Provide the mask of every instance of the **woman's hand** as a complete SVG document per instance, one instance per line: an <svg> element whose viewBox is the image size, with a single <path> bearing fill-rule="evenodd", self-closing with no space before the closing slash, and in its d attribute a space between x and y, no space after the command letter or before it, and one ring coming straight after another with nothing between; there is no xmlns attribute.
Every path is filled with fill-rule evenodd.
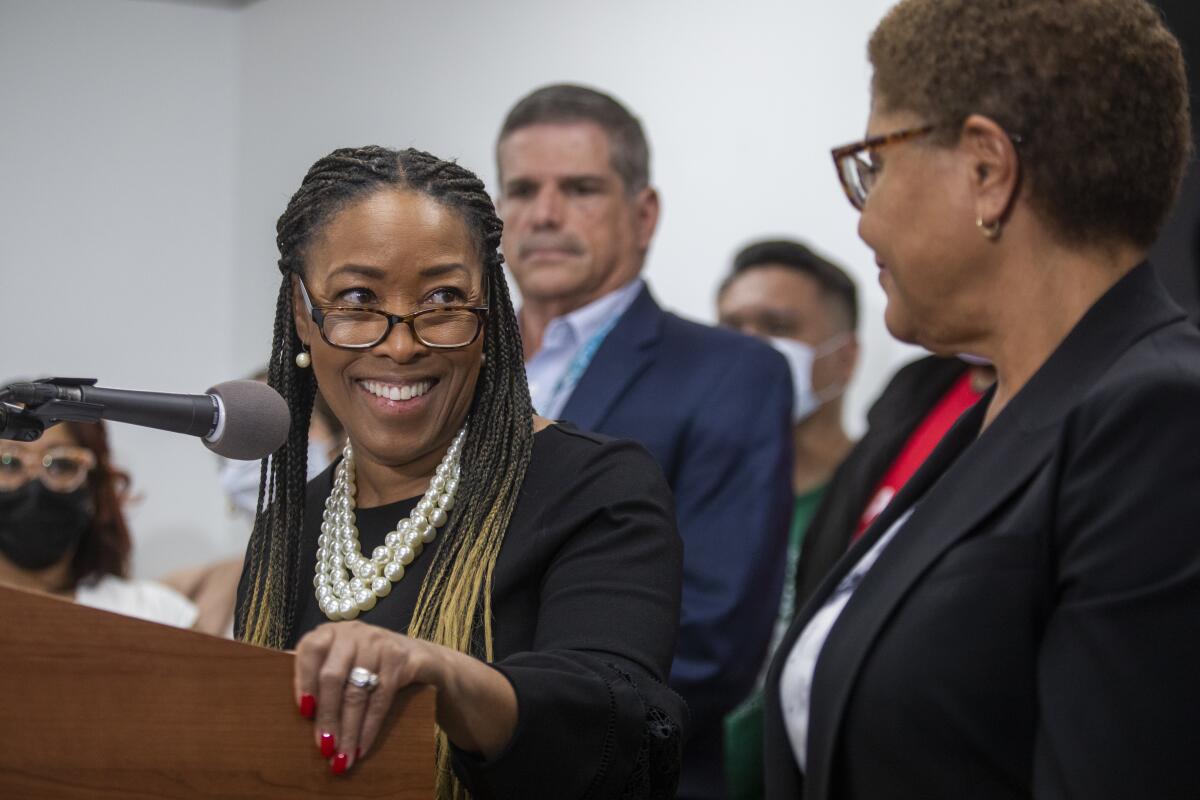
<svg viewBox="0 0 1200 800"><path fill-rule="evenodd" d="M504 676L479 660L447 648L356 621L322 624L301 639L296 650L294 692L302 713L315 718L314 741L337 775L345 772L372 747L399 690L418 683L437 687L437 722L456 746L489 759L500 753L509 740L516 725L517 705L513 688ZM375 689L361 688L346 681L356 666L379 676Z"/></svg>

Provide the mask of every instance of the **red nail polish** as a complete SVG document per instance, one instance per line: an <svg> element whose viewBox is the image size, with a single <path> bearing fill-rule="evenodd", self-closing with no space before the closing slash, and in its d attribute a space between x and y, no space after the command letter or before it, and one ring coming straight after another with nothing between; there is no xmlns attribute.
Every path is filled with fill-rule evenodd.
<svg viewBox="0 0 1200 800"><path fill-rule="evenodd" d="M333 734L328 732L322 732L320 739L320 751L323 758L332 758L336 749L336 744Z"/></svg>
<svg viewBox="0 0 1200 800"><path fill-rule="evenodd" d="M314 696L310 694L302 694L300 701L299 709L302 716L307 719L313 719L315 715L316 704L316 700Z"/></svg>
<svg viewBox="0 0 1200 800"><path fill-rule="evenodd" d="M341 775L346 771L347 767L348 756L344 753L338 753L334 758L331 765L331 770L334 775Z"/></svg>

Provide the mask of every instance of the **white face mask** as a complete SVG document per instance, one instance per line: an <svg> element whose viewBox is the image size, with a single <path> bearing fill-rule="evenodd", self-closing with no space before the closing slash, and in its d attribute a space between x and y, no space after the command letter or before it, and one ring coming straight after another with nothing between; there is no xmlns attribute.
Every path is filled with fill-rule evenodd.
<svg viewBox="0 0 1200 800"><path fill-rule="evenodd" d="M235 460L219 457L219 482L233 509L239 514L253 519L257 509L261 464L260 460ZM325 470L331 462L326 443L309 440L308 448L307 480L311 480Z"/></svg>
<svg viewBox="0 0 1200 800"><path fill-rule="evenodd" d="M794 390L793 423L797 424L810 416L824 404L837 397L846 389L844 384L833 384L818 392L813 388L812 377L812 366L816 359L833 353L845 346L850 340L850 333L840 333L831 337L816 347L790 338L770 337L766 340L787 359L792 375Z"/></svg>

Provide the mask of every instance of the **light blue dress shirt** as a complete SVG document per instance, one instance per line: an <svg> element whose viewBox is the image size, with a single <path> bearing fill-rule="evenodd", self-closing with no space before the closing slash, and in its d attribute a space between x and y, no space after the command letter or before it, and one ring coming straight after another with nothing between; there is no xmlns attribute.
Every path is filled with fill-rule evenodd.
<svg viewBox="0 0 1200 800"><path fill-rule="evenodd" d="M640 277L590 303L551 321L544 332L540 349L526 362L526 371L533 408L539 415L552 419L558 418L569 399L574 386L563 384L574 362L591 340L611 328L611 323L625 312L637 297L645 283Z"/></svg>

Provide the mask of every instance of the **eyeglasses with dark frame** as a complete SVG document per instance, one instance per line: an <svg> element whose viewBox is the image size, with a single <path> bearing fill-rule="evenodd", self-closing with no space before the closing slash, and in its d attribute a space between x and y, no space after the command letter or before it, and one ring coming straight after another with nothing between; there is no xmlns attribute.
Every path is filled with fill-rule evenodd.
<svg viewBox="0 0 1200 800"><path fill-rule="evenodd" d="M40 454L5 443L0 449L0 490L15 490L37 477L48 490L58 493L70 493L81 487L96 464L96 458L93 452L83 447L65 445L51 448Z"/></svg>
<svg viewBox="0 0 1200 800"><path fill-rule="evenodd" d="M859 211L863 210L867 198L877 179L879 166L862 156L892 145L908 141L928 134L940 126L933 124L902 130L865 139L861 141L834 148L831 153L842 187L851 204ZM1019 134L1007 133L1014 146L1022 144L1022 138Z"/></svg>
<svg viewBox="0 0 1200 800"><path fill-rule="evenodd" d="M423 309L404 315L397 315L383 310L359 306L315 305L303 281L299 279L306 308L325 342L336 348L352 350L364 350L374 347L386 339L396 324L407 324L418 342L427 347L445 350L462 348L470 345L477 339L486 322L489 306L455 306Z"/></svg>

